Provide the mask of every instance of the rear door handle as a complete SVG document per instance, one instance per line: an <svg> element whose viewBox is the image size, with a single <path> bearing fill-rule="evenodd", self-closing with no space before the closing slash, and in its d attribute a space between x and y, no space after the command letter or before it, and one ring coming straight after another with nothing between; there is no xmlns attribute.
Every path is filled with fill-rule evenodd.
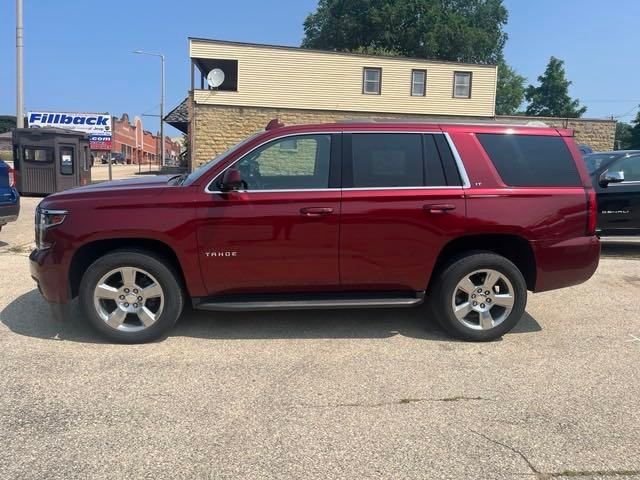
<svg viewBox="0 0 640 480"><path fill-rule="evenodd" d="M423 208L426 212L436 214L444 213L455 210L456 206L452 204L426 204Z"/></svg>
<svg viewBox="0 0 640 480"><path fill-rule="evenodd" d="M305 216L312 217L316 217L326 215L333 213L333 208L329 207L305 207L300 209L300 213Z"/></svg>

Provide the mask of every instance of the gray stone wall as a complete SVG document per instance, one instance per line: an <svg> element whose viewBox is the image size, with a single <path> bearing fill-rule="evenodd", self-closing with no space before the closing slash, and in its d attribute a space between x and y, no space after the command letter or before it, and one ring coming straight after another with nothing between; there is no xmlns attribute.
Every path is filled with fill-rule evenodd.
<svg viewBox="0 0 640 480"><path fill-rule="evenodd" d="M237 107L196 104L190 100L190 142L192 150L192 169L220 154L253 133L263 130L269 121L277 117L285 124L325 123L355 119L392 119L409 118L424 121L436 121L445 122L449 119L459 121L488 120L481 117L440 117L399 114L376 114L355 112L265 108L255 107ZM541 121L557 128L569 128L575 131L577 143L590 145L594 150L609 150L613 148L615 131L615 121L590 119L565 119L541 117L506 116L494 118L497 122L520 123L528 121Z"/></svg>

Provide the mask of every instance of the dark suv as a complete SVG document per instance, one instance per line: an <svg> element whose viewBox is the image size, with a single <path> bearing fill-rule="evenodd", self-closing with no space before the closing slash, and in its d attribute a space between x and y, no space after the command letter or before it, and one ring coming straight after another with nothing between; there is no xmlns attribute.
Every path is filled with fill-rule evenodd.
<svg viewBox="0 0 640 480"><path fill-rule="evenodd" d="M640 151L634 150L622 151L600 152L583 156L588 170L592 177L593 185L597 195L598 213L597 227L600 236L617 236L640 235Z"/></svg>
<svg viewBox="0 0 640 480"><path fill-rule="evenodd" d="M571 131L542 127L374 122L288 126L272 121L265 131L252 136L187 176L159 176L103 183L54 194L41 202L36 215L37 249L30 255L32 274L45 298L62 314L62 306L78 295L88 321L111 340L142 343L162 336L175 324L187 300L197 309L220 311L266 309L411 307L428 299L436 318L449 333L467 340L489 340L501 336L515 326L524 312L528 291L545 291L586 282L598 267L600 245L595 233L595 195Z"/></svg>

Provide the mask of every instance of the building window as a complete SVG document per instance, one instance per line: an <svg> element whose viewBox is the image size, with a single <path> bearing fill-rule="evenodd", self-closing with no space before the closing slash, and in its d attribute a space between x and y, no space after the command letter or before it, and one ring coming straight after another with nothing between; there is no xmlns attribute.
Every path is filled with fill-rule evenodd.
<svg viewBox="0 0 640 480"><path fill-rule="evenodd" d="M24 147L23 154L24 160L30 162L39 162L48 163L53 162L53 149L46 147Z"/></svg>
<svg viewBox="0 0 640 480"><path fill-rule="evenodd" d="M365 67L363 71L363 94L381 95L381 80L382 68L373 68Z"/></svg>
<svg viewBox="0 0 640 480"><path fill-rule="evenodd" d="M454 72L454 89L453 94L454 98L470 98L471 96L472 72Z"/></svg>
<svg viewBox="0 0 640 480"><path fill-rule="evenodd" d="M74 171L74 147L60 147L60 174L65 175L73 175Z"/></svg>
<svg viewBox="0 0 640 480"><path fill-rule="evenodd" d="M417 70L413 69L412 72L411 95L414 96L426 96L426 70Z"/></svg>
<svg viewBox="0 0 640 480"><path fill-rule="evenodd" d="M292 152L296 152L298 149L297 141L296 137L291 139L286 139L280 142L280 149L281 151Z"/></svg>

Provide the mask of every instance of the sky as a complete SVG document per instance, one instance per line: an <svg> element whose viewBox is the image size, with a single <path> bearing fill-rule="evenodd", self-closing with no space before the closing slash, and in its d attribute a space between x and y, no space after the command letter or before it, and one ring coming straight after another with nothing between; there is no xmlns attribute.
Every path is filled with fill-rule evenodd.
<svg viewBox="0 0 640 480"><path fill-rule="evenodd" d="M187 37L195 37L298 46L303 38L303 21L315 8L317 0L235 0L231 2L214 0L111 0L105 3L94 0L24 0L25 70L25 110L108 112L118 116L125 112L132 118L137 115L158 115L160 99L160 58L132 54L133 49L161 53L166 56L166 112L170 110L187 96L190 80ZM625 121L633 119L640 103L640 64L637 60L637 30L640 17L640 0L504 0L510 15L506 30L509 36L505 49L507 62L534 84L552 55L564 60L568 79L574 81L569 92L589 108L584 117L601 118L613 116ZM15 115L15 0L0 0L0 114ZM143 117L145 129L158 131L158 117ZM167 135L178 135L178 131L168 126Z"/></svg>

